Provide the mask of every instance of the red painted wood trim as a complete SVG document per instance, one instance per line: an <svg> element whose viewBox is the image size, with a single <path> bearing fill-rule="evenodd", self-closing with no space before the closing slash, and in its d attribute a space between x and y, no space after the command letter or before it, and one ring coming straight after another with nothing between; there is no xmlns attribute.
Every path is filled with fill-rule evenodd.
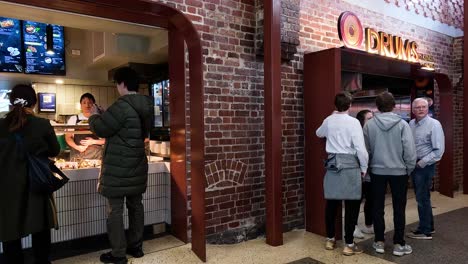
<svg viewBox="0 0 468 264"><path fill-rule="evenodd" d="M164 4L148 0L135 0L131 1L121 0L16 0L6 0L8 2L50 9L112 19L165 28L175 28L183 37L188 47L189 55L189 66L191 103L190 107L191 113L191 149L192 165L191 169L192 175L192 249L202 261L206 261L205 218L205 200L204 149L204 109L203 86L203 66L201 42L196 29L189 19L177 9Z"/></svg>
<svg viewBox="0 0 468 264"><path fill-rule="evenodd" d="M204 99L203 80L202 51L199 40L193 42L188 46L189 52L189 66L190 70L189 74L190 80L190 109L191 113L190 117L191 127L191 190L192 194L191 198L192 204L192 249L202 261L206 261L206 247L205 210L205 191L206 183L204 165L204 148L205 144L204 121Z"/></svg>
<svg viewBox="0 0 468 264"><path fill-rule="evenodd" d="M317 137L315 131L322 123L325 118L333 112L334 108L334 98L335 94L341 91L341 49L329 49L313 53L306 54L304 60L304 103L305 125L305 189L305 208L306 214L305 225L307 231L321 235L326 237L325 220L325 201L323 191L323 179L325 172L323 161L326 157L325 146L325 140ZM337 219L336 237L341 240L341 210L338 210Z"/></svg>
<svg viewBox="0 0 468 264"><path fill-rule="evenodd" d="M266 217L266 243L272 246L278 246L283 244L283 236L282 227L283 223L282 196L282 127L281 95L281 42L280 38L281 0L265 0L264 5L264 89L265 149L265 173Z"/></svg>
<svg viewBox="0 0 468 264"><path fill-rule="evenodd" d="M454 157L453 140L453 94L451 82L447 75L438 73L434 74L434 78L437 83L439 88L440 106L440 111L439 120L443 128L445 136L445 152L439 164L439 192L442 194L453 198L454 183L453 176L453 161Z"/></svg>
<svg viewBox="0 0 468 264"><path fill-rule="evenodd" d="M186 161L186 136L185 97L186 93L185 88L185 51L184 40L181 34L173 29L169 31L169 74L171 94L170 95L170 114L171 118L170 122L171 132L170 130L171 139L171 161L170 165L171 169L171 226L173 235L182 241L188 243L188 224L187 217L188 213L187 206L187 184Z"/></svg>
<svg viewBox="0 0 468 264"><path fill-rule="evenodd" d="M468 73L468 39L467 34L464 34L464 44L463 55L464 59L463 76L464 95L463 100L464 104L463 113L463 145L464 149L463 158L463 193L468 195L468 156L467 152L468 148L468 81L464 79L465 73ZM464 28L468 30L468 20L466 15L464 17ZM464 3L464 14L465 14L468 14L468 4Z"/></svg>

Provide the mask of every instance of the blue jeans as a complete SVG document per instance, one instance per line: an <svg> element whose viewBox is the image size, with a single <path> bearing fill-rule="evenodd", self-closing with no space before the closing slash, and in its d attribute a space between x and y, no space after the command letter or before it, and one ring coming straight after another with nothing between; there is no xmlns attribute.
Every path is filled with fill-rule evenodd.
<svg viewBox="0 0 468 264"><path fill-rule="evenodd" d="M419 225L418 229L421 233L426 234L430 234L431 231L434 230L434 225L432 209L430 197L430 193L432 185L432 180L435 173L435 164L433 164L423 167L425 168L415 168L412 174L412 178L414 189L416 195L416 199L418 206L419 221Z"/></svg>

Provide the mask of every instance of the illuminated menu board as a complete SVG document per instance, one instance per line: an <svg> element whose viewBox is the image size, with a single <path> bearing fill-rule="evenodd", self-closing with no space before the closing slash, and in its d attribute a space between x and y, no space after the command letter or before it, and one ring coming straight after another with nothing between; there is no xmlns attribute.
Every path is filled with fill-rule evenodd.
<svg viewBox="0 0 468 264"><path fill-rule="evenodd" d="M21 25L20 20L2 17L0 17L0 72L15 72L19 73L23 72L22 61L23 63L23 54L21 51Z"/></svg>
<svg viewBox="0 0 468 264"><path fill-rule="evenodd" d="M56 25L52 25L53 31L53 48L54 54L47 54L46 28L48 24L30 21L23 21L23 32L25 56L25 73L59 75L65 75L65 65L64 56L65 52L64 47L64 30L62 26Z"/></svg>

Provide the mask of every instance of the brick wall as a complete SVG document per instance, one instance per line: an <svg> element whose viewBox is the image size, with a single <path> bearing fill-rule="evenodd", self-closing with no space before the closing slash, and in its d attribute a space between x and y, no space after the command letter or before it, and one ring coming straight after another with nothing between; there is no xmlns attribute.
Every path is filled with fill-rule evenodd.
<svg viewBox="0 0 468 264"><path fill-rule="evenodd" d="M262 0L173 0L164 2L174 6L188 15L197 27L203 42L205 89L205 120L206 162L205 171L207 178L206 205L207 234L209 243L234 243L253 238L264 232L265 215L263 105L263 59L261 55L261 40L258 36L261 30ZM436 66L440 72L449 74L454 83L459 83L461 70L461 41L453 38L354 6L340 0L332 1L318 0L312 1L282 0L282 41L283 51L293 47L298 50L282 56L282 78L283 176L284 231L303 226L304 218L303 123L302 82L304 53L341 46L336 29L337 18L342 11L354 11L361 19L363 25L418 41L419 52L434 56ZM461 115L461 86L454 91L456 105L453 112L458 119ZM455 165L458 185L462 174L461 150L457 148ZM457 124L456 146L461 146L461 128Z"/></svg>

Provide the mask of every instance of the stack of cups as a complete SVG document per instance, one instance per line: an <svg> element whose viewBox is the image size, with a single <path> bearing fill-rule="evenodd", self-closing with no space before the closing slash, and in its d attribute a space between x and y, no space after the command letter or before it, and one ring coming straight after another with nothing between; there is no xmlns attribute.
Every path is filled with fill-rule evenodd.
<svg viewBox="0 0 468 264"><path fill-rule="evenodd" d="M155 151L155 147L156 141L152 140L150 140L150 145L149 143L150 149L150 151L153 153L157 153Z"/></svg>
<svg viewBox="0 0 468 264"><path fill-rule="evenodd" d="M155 153L159 153L157 154L161 153L161 142L157 141L156 140L155 147Z"/></svg>
<svg viewBox="0 0 468 264"><path fill-rule="evenodd" d="M163 141L162 143L161 141L160 148L160 153L163 155L169 154L167 152L167 142Z"/></svg>

